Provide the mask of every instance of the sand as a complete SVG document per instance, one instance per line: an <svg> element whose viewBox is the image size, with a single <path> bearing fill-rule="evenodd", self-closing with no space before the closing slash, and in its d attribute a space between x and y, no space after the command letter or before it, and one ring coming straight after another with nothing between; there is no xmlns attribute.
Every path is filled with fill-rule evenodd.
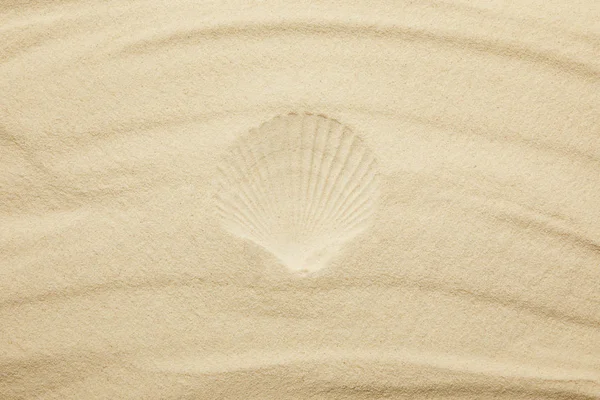
<svg viewBox="0 0 600 400"><path fill-rule="evenodd" d="M0 399L582 399L600 399L600 3L594 0L434 1L161 1L5 0L0 3ZM284 142L285 151L301 155L289 182L296 191L283 191L285 167L274 182L268 169L245 167L227 186L217 179L231 149L269 149L264 162L270 165L276 145L244 144L252 130L289 113L318 116L341 123L373 156L378 185L352 210L365 216L358 229L343 218L314 218L321 231L299 228L297 235L273 236L274 227L292 227L312 212L301 208L306 195L325 216L353 191L331 188L338 174L361 188L370 183L345 174L352 163L335 164L340 157L329 159L335 174L308 174L302 154L330 154ZM220 207L225 191L247 202Z"/></svg>

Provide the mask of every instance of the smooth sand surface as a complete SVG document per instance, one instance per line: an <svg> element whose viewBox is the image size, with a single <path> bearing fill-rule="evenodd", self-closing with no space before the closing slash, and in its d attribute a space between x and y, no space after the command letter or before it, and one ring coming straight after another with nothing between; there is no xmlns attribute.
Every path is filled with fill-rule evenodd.
<svg viewBox="0 0 600 400"><path fill-rule="evenodd" d="M600 4L597 0L431 1L162 1L4 0L0 2L0 399L536 399L600 400ZM240 222L225 229L217 200L224 186L215 182L224 155L254 128L290 112L324 116L347 126L375 156L380 184L367 225L347 235L315 271L299 275L262 242L276 224L254 236L256 223L283 215L261 203L262 217L248 225L248 212L224 208ZM246 187L235 179L234 194L261 181L251 174ZM305 193L322 193L312 186L302 182ZM262 188L278 187L268 179ZM346 231L333 224L330 233Z"/></svg>

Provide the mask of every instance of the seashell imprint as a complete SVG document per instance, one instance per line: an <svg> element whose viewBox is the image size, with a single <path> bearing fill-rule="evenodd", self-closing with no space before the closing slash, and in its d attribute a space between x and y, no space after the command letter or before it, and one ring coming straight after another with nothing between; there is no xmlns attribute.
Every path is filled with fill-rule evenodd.
<svg viewBox="0 0 600 400"><path fill-rule="evenodd" d="M250 240L273 254L292 271L306 273L321 270L341 250L343 245L369 227L374 215L379 195L379 182L374 155L350 129L337 121L320 115L304 114L280 115L252 130L233 144L219 165L216 208L224 228L239 237Z"/></svg>

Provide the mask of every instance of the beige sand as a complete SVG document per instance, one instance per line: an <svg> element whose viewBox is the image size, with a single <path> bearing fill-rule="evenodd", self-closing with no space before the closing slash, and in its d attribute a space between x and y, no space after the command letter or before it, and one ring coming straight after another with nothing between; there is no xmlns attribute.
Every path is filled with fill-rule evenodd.
<svg viewBox="0 0 600 400"><path fill-rule="evenodd" d="M600 399L600 2L593 0L433 1L197 1L3 0L0 4L0 399ZM221 154L252 128L289 111L323 114L350 127L376 155L381 179L381 197L371 225L337 251L317 275L298 276L262 247L222 228L214 206L215 177Z"/></svg>

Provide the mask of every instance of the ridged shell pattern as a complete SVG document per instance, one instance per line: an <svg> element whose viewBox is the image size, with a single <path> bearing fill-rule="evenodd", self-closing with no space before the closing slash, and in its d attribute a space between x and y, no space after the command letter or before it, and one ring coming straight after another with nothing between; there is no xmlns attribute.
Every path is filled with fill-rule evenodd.
<svg viewBox="0 0 600 400"><path fill-rule="evenodd" d="M322 269L341 249L345 243L368 228L374 215L379 193L379 185L375 156L351 130L334 119L312 114L289 114L276 117L240 138L227 152L219 166L216 207L224 227L232 233L249 240L269 251L292 271L306 273Z"/></svg>

